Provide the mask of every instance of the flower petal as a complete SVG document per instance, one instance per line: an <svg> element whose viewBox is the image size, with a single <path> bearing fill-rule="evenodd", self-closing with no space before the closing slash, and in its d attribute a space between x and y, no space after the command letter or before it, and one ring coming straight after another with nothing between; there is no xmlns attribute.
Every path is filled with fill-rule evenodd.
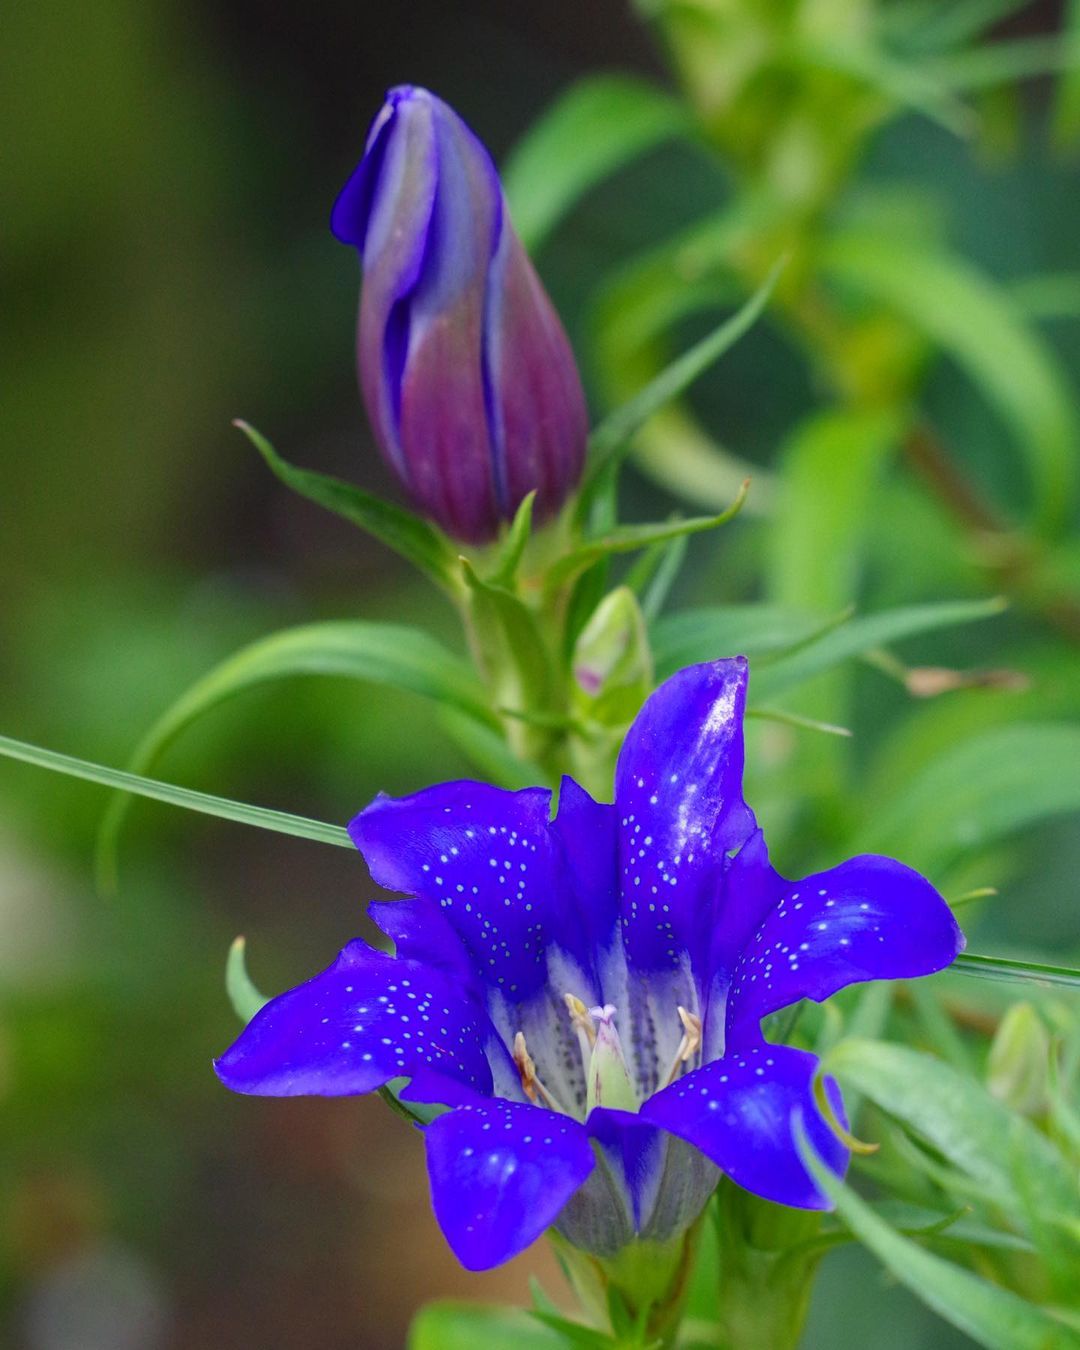
<svg viewBox="0 0 1080 1350"><path fill-rule="evenodd" d="M479 1270L496 1266L520 1253L556 1220L564 1205L592 1171L595 1161L584 1127L570 1118L533 1106L495 1100L481 1104L461 1106L437 1119L424 1130L434 1213L452 1249L466 1269Z"/></svg>
<svg viewBox="0 0 1080 1350"><path fill-rule="evenodd" d="M728 1003L728 1032L806 997L820 1002L851 982L923 976L948 966L965 943L947 903L922 876L897 861L867 854L796 883L787 883L779 901L747 943L734 972Z"/></svg>
<svg viewBox="0 0 1080 1350"><path fill-rule="evenodd" d="M619 851L624 937L629 965L641 969L673 969L686 953L705 964L713 900L727 863L726 853L741 846L755 828L754 817L742 799L743 740L742 725L747 679L747 660L741 657L686 668L669 679L647 700L627 735L617 766L615 799L620 823Z"/></svg>
<svg viewBox="0 0 1080 1350"><path fill-rule="evenodd" d="M259 1011L231 1047L214 1064L220 1080L233 1091L259 1095L354 1095L371 1091L395 1077L408 1076L427 1082L426 1099L449 1102L491 1092L492 1078L485 1052L498 1050L490 1023L480 1007L465 1000L449 978L416 962L391 958L354 940L325 972L272 1000ZM433 1096L430 1083L434 1078L441 1096Z"/></svg>
<svg viewBox="0 0 1080 1350"><path fill-rule="evenodd" d="M642 1108L642 1115L696 1146L740 1186L766 1199L799 1208L824 1209L830 1204L800 1160L793 1138L792 1121L798 1111L816 1154L839 1176L845 1172L849 1153L821 1116L814 1100L812 1085L819 1060L807 1052L761 1042L699 1068L650 1099ZM833 1109L843 1119L839 1088L828 1078L825 1083Z"/></svg>
<svg viewBox="0 0 1080 1350"><path fill-rule="evenodd" d="M442 784L401 800L380 796L350 824L350 832L379 886L427 898L439 906L485 982L512 1000L522 1001L543 987L547 976L547 947L555 941L572 945L575 957L587 947L574 912L575 888L564 875L564 861L549 823L550 791L538 788L512 792L469 781ZM580 885L589 882L583 871Z"/></svg>

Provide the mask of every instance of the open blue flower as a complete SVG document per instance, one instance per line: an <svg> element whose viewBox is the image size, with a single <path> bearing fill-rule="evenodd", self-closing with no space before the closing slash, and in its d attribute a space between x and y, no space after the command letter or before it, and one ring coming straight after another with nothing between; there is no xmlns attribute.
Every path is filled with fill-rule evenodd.
<svg viewBox="0 0 1080 1350"><path fill-rule="evenodd" d="M564 779L554 820L548 790L505 791L471 781L442 784L401 800L380 796L351 823L351 833L378 884L412 898L374 904L372 915L397 948L395 958L353 941L326 972L269 1002L215 1066L225 1085L245 1093L349 1095L408 1077L404 1099L450 1107L424 1129L434 1208L449 1243L467 1268L489 1268L517 1254L553 1223L570 1242L605 1257L636 1238L673 1239L695 1220L722 1171L747 1190L786 1205L819 1209L828 1203L795 1151L791 1122L799 1112L814 1148L837 1174L845 1168L848 1152L815 1107L815 1056L762 1038L761 1018L804 998L820 1001L853 982L925 975L948 966L964 942L947 904L924 878L896 861L867 855L793 883L777 875L741 789L747 662L737 658L683 669L649 697L629 732L617 765L614 805L597 803L571 779ZM833 1110L843 1116L838 1088L826 1079Z"/></svg>

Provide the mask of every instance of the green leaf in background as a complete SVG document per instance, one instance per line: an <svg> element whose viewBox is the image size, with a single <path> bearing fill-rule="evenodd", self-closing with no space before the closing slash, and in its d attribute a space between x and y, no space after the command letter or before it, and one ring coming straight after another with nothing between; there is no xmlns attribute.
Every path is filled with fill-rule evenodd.
<svg viewBox="0 0 1080 1350"><path fill-rule="evenodd" d="M476 1350L480 1346L502 1346L516 1350L557 1350L566 1343L558 1334L521 1310L447 1301L429 1304L418 1313L411 1326L406 1350Z"/></svg>
<svg viewBox="0 0 1080 1350"><path fill-rule="evenodd" d="M878 614L856 617L803 646L793 654L752 672L751 689L756 699L773 699L851 658L915 635L995 617L1004 611L1005 604L1001 599L975 601L937 602L901 607Z"/></svg>
<svg viewBox="0 0 1080 1350"><path fill-rule="evenodd" d="M443 535L425 521L397 505L384 501L352 484L317 472L296 467L284 460L265 437L244 421L237 420L234 424L248 437L277 478L292 490L354 524L408 560L452 597L459 598L461 590L455 552Z"/></svg>
<svg viewBox="0 0 1080 1350"><path fill-rule="evenodd" d="M246 804L147 778L140 775L107 767L5 737L0 735L0 755L53 771L202 813L284 834L347 848L354 847L345 827L271 809Z"/></svg>
<svg viewBox="0 0 1080 1350"><path fill-rule="evenodd" d="M872 1251L889 1271L938 1314L988 1350L1065 1350L1080 1346L1080 1336L1046 1311L944 1259L897 1232L848 1186L841 1182L814 1154L800 1121L796 1126L797 1145L806 1165L832 1200L839 1215L859 1241Z"/></svg>
<svg viewBox="0 0 1080 1350"><path fill-rule="evenodd" d="M1024 1199L1017 1184L1015 1160L1019 1151L1024 1155L1028 1180L1047 1215L1066 1214L1070 1205L1075 1216L1080 1216L1075 1177L1062 1155L1031 1123L1007 1109L973 1077L951 1065L907 1047L876 1041L848 1038L829 1051L825 1068L919 1135L975 1185L986 1200L1020 1217Z"/></svg>
<svg viewBox="0 0 1080 1350"><path fill-rule="evenodd" d="M246 966L246 939L239 935L230 946L226 964L226 991L233 1008L241 1022L246 1025L269 1000L256 987L249 976Z"/></svg>
<svg viewBox="0 0 1080 1350"><path fill-rule="evenodd" d="M770 598L780 604L823 614L833 613L849 603L858 592L863 539L871 525L874 490L886 461L898 448L904 429L904 417L895 411L857 410L830 411L802 422L783 447L770 542Z"/></svg>
<svg viewBox="0 0 1080 1350"><path fill-rule="evenodd" d="M941 59L931 67L934 75L943 85L956 90L976 90L1057 71L1069 72L1080 66L1080 46L1058 37L1038 37L988 43Z"/></svg>
<svg viewBox="0 0 1080 1350"><path fill-rule="evenodd" d="M445 706L454 706L477 720L496 728L498 724L487 704L485 691L466 663L427 634L405 625L359 621L331 621L284 630L255 642L224 661L183 693L142 738L128 767L133 773L146 774L184 728L224 701L259 684L300 676L314 675L340 677L412 691ZM97 857L98 883L107 891L115 885L116 844L130 802L124 796L109 804L99 835Z"/></svg>
<svg viewBox="0 0 1080 1350"><path fill-rule="evenodd" d="M898 857L934 876L955 859L1038 821L1080 808L1080 725L1034 722L996 728L947 749L913 779L897 785L888 795L865 802L865 824L857 836L857 848Z"/></svg>
<svg viewBox="0 0 1080 1350"><path fill-rule="evenodd" d="M1073 69L1059 80L1053 113L1053 135L1056 143L1062 150L1073 151L1080 140L1080 70ZM1080 0L1069 0L1065 12L1065 30L1073 51L1080 47Z"/></svg>
<svg viewBox="0 0 1080 1350"><path fill-rule="evenodd" d="M1080 433L1068 384L1054 355L1042 338L1025 324L1008 294L959 258L914 247L900 240L851 232L832 238L822 262L831 275L874 301L892 306L965 370L1012 431L1031 476L1035 523L1047 533L1057 533L1069 519L1075 490L1075 452Z"/></svg>
<svg viewBox="0 0 1080 1350"><path fill-rule="evenodd" d="M765 307L786 260L781 258L752 297L732 316L674 360L631 399L606 417L590 436L590 454L579 504L579 518L584 518L593 495L607 468L629 453L634 435L654 413L685 390L751 328Z"/></svg>
<svg viewBox="0 0 1080 1350"><path fill-rule="evenodd" d="M619 75L598 75L580 81L560 96L532 126L503 167L503 181L517 231L528 251L537 252L558 222L589 188L661 142L692 132L692 122L682 102L646 81Z"/></svg>

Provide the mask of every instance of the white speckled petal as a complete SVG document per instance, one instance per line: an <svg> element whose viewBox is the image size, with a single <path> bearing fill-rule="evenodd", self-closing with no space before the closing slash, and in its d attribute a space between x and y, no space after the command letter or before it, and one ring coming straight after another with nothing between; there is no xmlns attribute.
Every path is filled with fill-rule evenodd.
<svg viewBox="0 0 1080 1350"><path fill-rule="evenodd" d="M853 982L923 976L948 966L965 942L946 902L928 881L901 862L865 854L835 868L787 885L782 897L749 940L735 968L728 1003L728 1030L755 1025L763 1016L805 998L821 1001Z"/></svg>
<svg viewBox="0 0 1080 1350"><path fill-rule="evenodd" d="M695 964L706 965L714 901L730 851L740 847L756 827L752 813L742 800L743 741L742 726L747 684L747 663L742 657L687 668L669 679L647 700L628 733L617 765L615 801L619 819L619 866L623 928L628 964L635 969L675 969L687 952Z"/></svg>
<svg viewBox="0 0 1080 1350"><path fill-rule="evenodd" d="M259 1095L354 1095L372 1091L392 1078L404 1076L439 1082L442 1095L426 1094L426 1099L449 1103L491 1092L492 1079L486 1055L495 1038L485 1011L464 997L449 979L417 962L396 960L354 940L325 972L268 1002L214 1066L221 1081L234 1091Z"/></svg>
<svg viewBox="0 0 1080 1350"><path fill-rule="evenodd" d="M579 1122L539 1107L496 1101L459 1107L436 1120L425 1131L429 1174L435 1215L455 1255L470 1270L482 1270L498 1265L521 1252L555 1221L565 1204L592 1171L595 1159L584 1127Z"/></svg>
<svg viewBox="0 0 1080 1350"><path fill-rule="evenodd" d="M641 1115L696 1146L737 1184L763 1198L797 1208L828 1209L829 1203L801 1162L794 1143L793 1122L798 1112L816 1153L839 1176L845 1172L849 1153L821 1116L814 1101L812 1085L819 1061L809 1053L760 1041L690 1073L645 1103ZM842 1102L835 1082L825 1080L834 1111L843 1120Z"/></svg>

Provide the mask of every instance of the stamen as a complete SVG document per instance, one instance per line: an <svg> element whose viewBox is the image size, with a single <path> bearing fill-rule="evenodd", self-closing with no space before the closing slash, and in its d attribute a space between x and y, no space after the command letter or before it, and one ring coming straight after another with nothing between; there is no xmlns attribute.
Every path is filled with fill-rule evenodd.
<svg viewBox="0 0 1080 1350"><path fill-rule="evenodd" d="M544 1086L536 1074L536 1066L527 1048L524 1032L518 1031L513 1040L512 1057L520 1076L523 1089L530 1102L536 1104L538 1097L551 1109L562 1114L568 1113Z"/></svg>
<svg viewBox="0 0 1080 1350"><path fill-rule="evenodd" d="M662 1086L666 1087L675 1081L679 1074L682 1065L686 1064L696 1053L702 1044L702 1019L679 1004L677 1011L684 1030L672 1064Z"/></svg>
<svg viewBox="0 0 1080 1350"><path fill-rule="evenodd" d="M566 993L563 997L569 1014L572 1026L577 1036L583 1069L587 1074L592 1050L596 1037L596 1032L589 1010L583 1001L572 994Z"/></svg>

